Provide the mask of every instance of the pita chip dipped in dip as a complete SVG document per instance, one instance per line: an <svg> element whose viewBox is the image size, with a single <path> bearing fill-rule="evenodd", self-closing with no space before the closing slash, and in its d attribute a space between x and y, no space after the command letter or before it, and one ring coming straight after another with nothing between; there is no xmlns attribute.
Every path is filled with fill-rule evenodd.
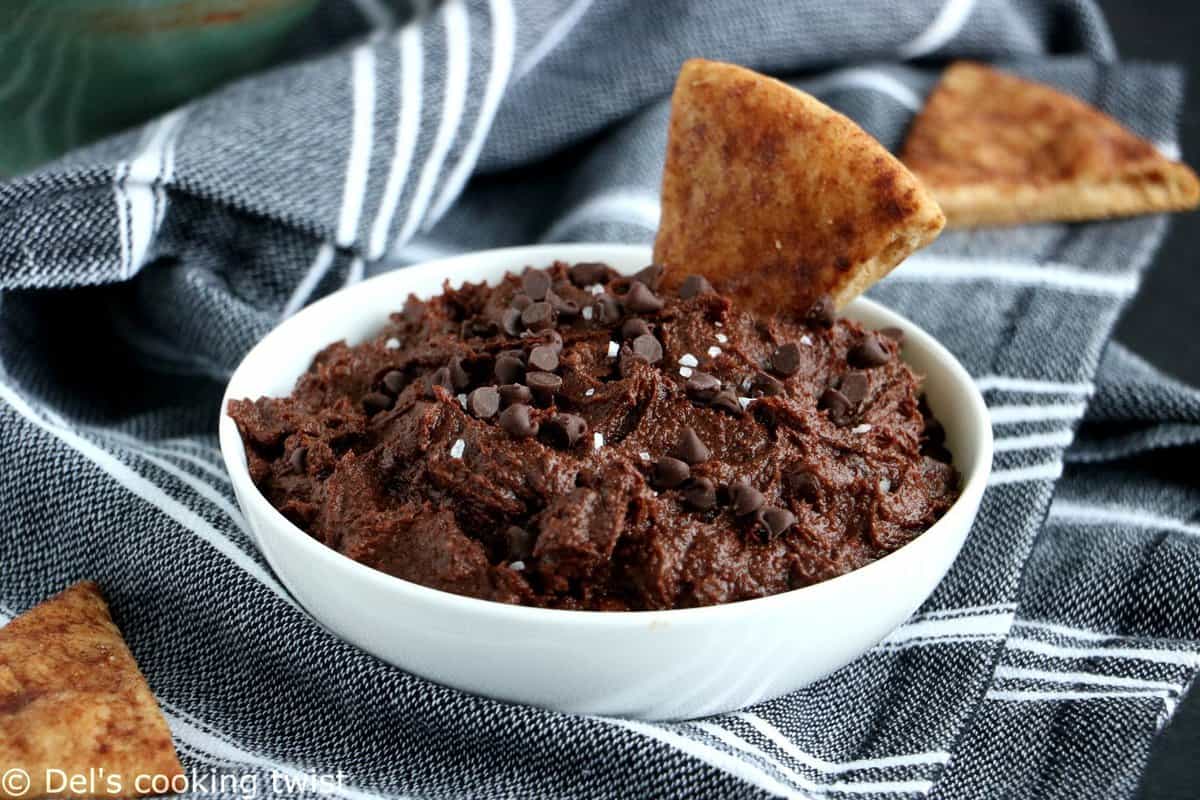
<svg viewBox="0 0 1200 800"><path fill-rule="evenodd" d="M914 252L934 240L944 225L942 212L922 184L875 139L846 117L812 97L781 82L734 65L695 59L684 63L674 90L662 189L662 216L654 247L655 261L666 267L666 286L676 289L689 274L700 274L745 308L771 313L808 309L825 294L840 308Z"/></svg>

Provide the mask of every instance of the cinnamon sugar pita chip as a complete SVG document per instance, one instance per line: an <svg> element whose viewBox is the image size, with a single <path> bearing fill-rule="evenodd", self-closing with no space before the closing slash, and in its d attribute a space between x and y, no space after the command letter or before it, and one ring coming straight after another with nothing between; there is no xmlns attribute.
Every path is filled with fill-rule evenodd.
<svg viewBox="0 0 1200 800"><path fill-rule="evenodd" d="M683 65L674 91L662 188L662 216L654 248L655 260L666 267L665 284L677 287L688 274L700 274L745 306L766 313L804 313L822 294L830 294L839 307L879 279L912 252L934 240L944 224L942 213L924 187L882 146L850 120L809 95L745 68L694 58Z"/></svg>
<svg viewBox="0 0 1200 800"><path fill-rule="evenodd" d="M47 796L129 797L150 792L148 779L138 786L136 776L164 776L167 780L183 775L167 724L134 660L112 620L97 584L83 581L44 602L0 628L0 765L5 770L22 769L29 780L25 788L8 780L0 787L0 798L33 798ZM89 782L83 792L79 786L59 786L77 776Z"/></svg>
<svg viewBox="0 0 1200 800"><path fill-rule="evenodd" d="M951 228L1015 224L1039 221L1073 221L1195 208L1200 199L1200 184L1191 168L1162 156L1151 144L1087 103L1052 88L975 63L961 62L950 65L914 122L903 150L903 161L926 183L944 210Z"/></svg>

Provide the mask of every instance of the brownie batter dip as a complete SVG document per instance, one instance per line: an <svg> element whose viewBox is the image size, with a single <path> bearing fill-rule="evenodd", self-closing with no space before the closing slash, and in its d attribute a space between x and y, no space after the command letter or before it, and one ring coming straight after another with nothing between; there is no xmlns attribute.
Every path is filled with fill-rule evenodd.
<svg viewBox="0 0 1200 800"><path fill-rule="evenodd" d="M424 303L411 297L376 338L354 347L338 341L321 351L290 397L232 401L228 409L244 438L252 480L285 516L325 545L376 569L438 589L496 601L567 609L634 610L703 606L764 596L811 584L856 569L908 543L935 522L958 497L958 479L938 426L920 399L919 380L899 358L899 331L873 332L834 316L831 303L822 300L802 318L761 319L740 311L699 277L686 279L676 296L660 292L656 266L626 278L600 263L559 264L506 277L497 287L469 284Z"/></svg>

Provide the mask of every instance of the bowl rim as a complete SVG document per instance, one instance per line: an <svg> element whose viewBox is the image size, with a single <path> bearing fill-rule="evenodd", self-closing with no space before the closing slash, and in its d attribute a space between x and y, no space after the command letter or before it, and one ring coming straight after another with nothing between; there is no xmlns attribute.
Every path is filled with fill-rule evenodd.
<svg viewBox="0 0 1200 800"><path fill-rule="evenodd" d="M885 574L899 563L943 538L959 525L968 526L978 506L993 467L993 436L988 409L976 384L955 356L931 335L905 317L866 297L857 297L844 310L860 310L886 319L886 324L898 327L921 344L952 378L969 408L967 436L978 436L977 456L967 470L958 464L962 481L960 496L938 521L904 546L862 567L815 584L762 597L693 608L653 610L612 611L555 609L505 603L452 593L394 576L361 563L321 543L283 516L250 479L242 438L227 411L232 392L254 355L270 339L356 293L370 291L381 284L404 280L407 272L446 270L446 279L454 282L454 271L480 259L547 260L581 261L639 257L650 264L650 246L596 242L530 245L469 251L390 270L333 292L278 323L247 352L229 378L219 411L219 444L240 508L248 518L254 514L284 533L287 545L299 549L302 556L386 592L408 596L412 601L442 605L443 610L516 623L560 623L607 627L630 625L700 625L725 617L772 610L805 599L819 603L822 595L836 596L860 583L868 590L872 576ZM270 565L271 560L256 533L249 538ZM275 576L291 591L282 573ZM338 334L331 330L330 341Z"/></svg>

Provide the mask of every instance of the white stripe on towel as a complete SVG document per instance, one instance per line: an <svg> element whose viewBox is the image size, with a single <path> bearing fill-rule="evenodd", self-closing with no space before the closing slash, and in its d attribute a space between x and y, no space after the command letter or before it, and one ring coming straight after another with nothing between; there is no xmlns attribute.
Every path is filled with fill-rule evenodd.
<svg viewBox="0 0 1200 800"><path fill-rule="evenodd" d="M423 220L445 159L458 130L465 104L469 77L470 39L468 14L462 0L448 0L440 9L445 25L447 54L442 111L439 127L419 178L405 222L396 240L397 245L403 244L413 235Z"/></svg>
<svg viewBox="0 0 1200 800"><path fill-rule="evenodd" d="M1137 289L1139 278L1137 272L1112 274L1089 272L1070 265L959 258L923 254L911 257L890 273L887 280L945 282L974 281L1015 284L1025 286L1040 286L1078 293L1108 294L1123 297L1130 295Z"/></svg>
<svg viewBox="0 0 1200 800"><path fill-rule="evenodd" d="M44 419L26 400L7 385L0 384L0 398L6 401L14 410L31 423L54 436L105 472L124 488L196 535L291 606L296 606L287 593L267 571L217 529L190 509L108 452L72 431L55 425Z"/></svg>
<svg viewBox="0 0 1200 800"><path fill-rule="evenodd" d="M988 486L1035 481L1055 480L1062 476L1063 466L1061 459L1056 461L1011 469L993 471L988 481Z"/></svg>
<svg viewBox="0 0 1200 800"><path fill-rule="evenodd" d="M388 250L388 235L395 217L398 202L409 175L421 124L422 90L424 58L421 28L415 23L410 23L401 30L396 39L399 55L399 88L398 116L393 154L379 208L370 233L367 255L372 261L382 258Z"/></svg>
<svg viewBox="0 0 1200 800"><path fill-rule="evenodd" d="M866 67L852 67L838 70L816 79L803 82L801 87L813 95L823 95L839 89L865 89L876 92L891 98L910 111L917 111L923 106L923 100L911 88L890 75L877 69Z"/></svg>
<svg viewBox="0 0 1200 800"><path fill-rule="evenodd" d="M919 35L899 48L898 53L902 59L912 59L929 54L948 43L962 30L975 5L975 0L948 0L944 5L928 27Z"/></svg>
<svg viewBox="0 0 1200 800"><path fill-rule="evenodd" d="M1193 536L1200 536L1200 525L1192 524L1150 511L1128 506L1102 505L1091 505L1065 500L1057 500L1052 504L1049 514L1054 519L1084 525L1098 526L1103 525L1126 526L1154 530L1166 530Z"/></svg>
<svg viewBox="0 0 1200 800"><path fill-rule="evenodd" d="M475 126L456 163L444 182L439 197L423 227L427 231L442 217L461 192L476 164L485 139L490 129L511 71L515 45L515 31L514 12L510 0L489 0L492 42L491 58L489 73Z"/></svg>

